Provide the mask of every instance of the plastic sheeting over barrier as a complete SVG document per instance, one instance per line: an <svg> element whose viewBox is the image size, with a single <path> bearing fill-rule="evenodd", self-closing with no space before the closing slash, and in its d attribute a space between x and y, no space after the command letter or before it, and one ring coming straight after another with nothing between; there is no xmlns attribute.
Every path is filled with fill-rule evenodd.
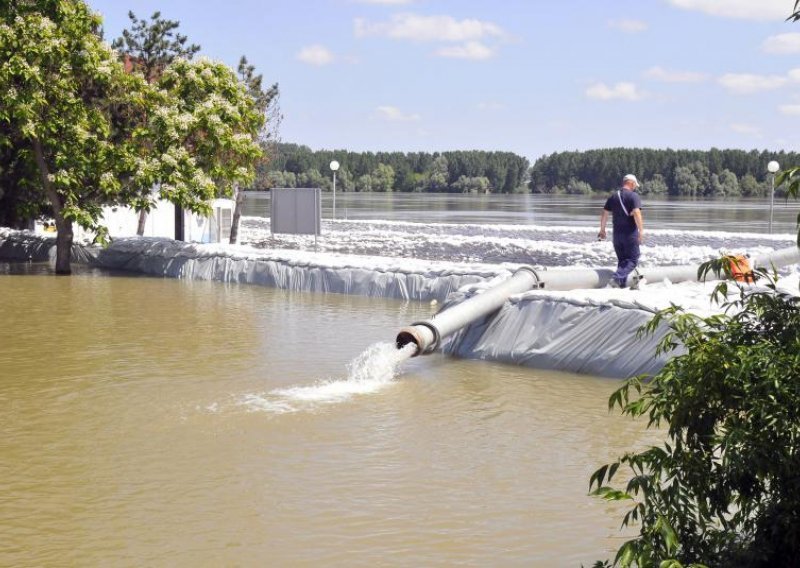
<svg viewBox="0 0 800 568"><path fill-rule="evenodd" d="M0 229L0 260L15 261L32 261L37 262L48 261L54 259L56 250L54 238L46 238L24 231L13 231Z"/></svg>
<svg viewBox="0 0 800 568"><path fill-rule="evenodd" d="M421 262L410 259L393 259L347 255L317 254L300 251L270 251L220 245L203 245L156 238L116 238L108 248L73 245L72 258L74 262L84 262L97 266L158 276L254 284L296 291L334 293L424 301L444 301L449 294L466 285L484 281L510 272L501 266L465 265L461 268L430 261ZM55 238L15 231L0 230L0 259L41 261L53 259L55 252Z"/></svg>
<svg viewBox="0 0 800 568"><path fill-rule="evenodd" d="M98 251L93 264L105 267L171 277L255 284L296 291L333 293L415 300L443 300L452 292L467 284L479 282L495 276L498 272L475 271L455 272L450 269L415 269L389 265L370 267L368 259L359 265L346 258L338 261L329 254L319 255L289 251L258 251L252 248L234 252L228 247L200 246L159 239L121 239L108 248Z"/></svg>
<svg viewBox="0 0 800 568"><path fill-rule="evenodd" d="M443 352L461 357L497 361L544 369L551 369L620 378L658 371L666 362L667 356L655 357L656 346L668 329L663 325L652 335L637 337L637 330L653 317L654 312L633 303L614 301L600 303L584 302L544 295L527 295L521 299L513 298L504 304L498 312L471 324L444 341ZM463 292L452 296L445 307L464 300L466 296Z"/></svg>

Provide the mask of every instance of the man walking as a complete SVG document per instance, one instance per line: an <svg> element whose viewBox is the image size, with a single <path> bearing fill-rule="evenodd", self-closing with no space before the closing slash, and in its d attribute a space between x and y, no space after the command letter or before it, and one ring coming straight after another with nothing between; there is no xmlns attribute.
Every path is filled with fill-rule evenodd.
<svg viewBox="0 0 800 568"><path fill-rule="evenodd" d="M598 236L601 240L606 238L606 223L610 212L613 218L613 242L618 261L617 269L612 276L612 281L620 287L624 287L629 275L637 266L640 255L640 245L643 240L643 219L641 211L641 199L635 190L640 186L637 179L632 173L624 176L621 188L609 197L604 206L600 220L600 230Z"/></svg>

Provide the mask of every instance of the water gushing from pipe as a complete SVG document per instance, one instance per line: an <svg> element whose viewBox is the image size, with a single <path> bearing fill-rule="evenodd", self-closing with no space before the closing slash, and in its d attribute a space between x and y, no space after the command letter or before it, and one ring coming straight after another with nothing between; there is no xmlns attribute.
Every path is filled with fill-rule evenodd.
<svg viewBox="0 0 800 568"><path fill-rule="evenodd" d="M240 404L254 411L263 411L279 414L312 409L320 405L334 404L346 401L354 396L374 393L388 386L398 376L400 364L413 356L415 347L411 345L398 350L393 343L382 342L371 345L348 365L347 378L322 380L310 385L275 389L263 394L249 394L240 399Z"/></svg>

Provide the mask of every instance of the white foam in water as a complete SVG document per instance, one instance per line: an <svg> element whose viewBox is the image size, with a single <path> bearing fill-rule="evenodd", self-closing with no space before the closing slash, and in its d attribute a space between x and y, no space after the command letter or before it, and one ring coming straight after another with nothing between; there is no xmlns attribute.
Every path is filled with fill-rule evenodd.
<svg viewBox="0 0 800 568"><path fill-rule="evenodd" d="M309 386L302 386L272 390L264 395L246 395L239 403L253 411L264 411L274 413L296 412L317 404L330 404L345 401L356 395L370 394L378 391L390 384L397 375L399 364L412 356L416 346L410 344L399 350L391 342L374 343L348 365L348 378L339 380L335 379L321 381Z"/></svg>
<svg viewBox="0 0 800 568"><path fill-rule="evenodd" d="M248 394L243 397L239 404L246 407L252 411L256 411L267 412L275 414L281 414L295 412L300 409L294 407L288 402L284 400L279 400L271 399L270 395L266 395Z"/></svg>

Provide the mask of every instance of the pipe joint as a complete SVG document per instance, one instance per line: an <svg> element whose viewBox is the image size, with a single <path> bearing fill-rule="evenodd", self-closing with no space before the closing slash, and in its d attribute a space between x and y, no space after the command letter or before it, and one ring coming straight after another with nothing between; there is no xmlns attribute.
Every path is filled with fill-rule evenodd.
<svg viewBox="0 0 800 568"><path fill-rule="evenodd" d="M528 272L533 275L535 282L532 289L540 289L545 287L545 281L541 278L536 270L532 267L528 265L523 265L516 270L514 274L515 275L521 272Z"/></svg>
<svg viewBox="0 0 800 568"><path fill-rule="evenodd" d="M414 322L408 327L401 329L396 338L396 348L401 349L409 343L413 343L417 346L417 350L413 356L432 353L438 348L441 340L441 334L434 324L428 321Z"/></svg>

